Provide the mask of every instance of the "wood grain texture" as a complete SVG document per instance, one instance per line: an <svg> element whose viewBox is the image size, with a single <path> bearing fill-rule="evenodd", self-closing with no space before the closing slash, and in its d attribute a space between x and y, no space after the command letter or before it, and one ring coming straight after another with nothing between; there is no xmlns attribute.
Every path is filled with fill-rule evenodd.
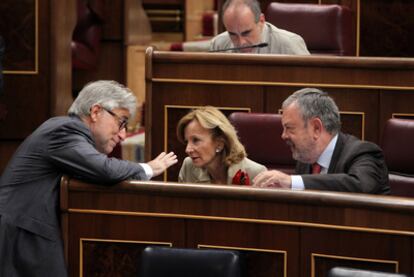
<svg viewBox="0 0 414 277"><path fill-rule="evenodd" d="M67 198L61 208L63 216L68 216L68 223L63 230L69 261L70 276L77 276L86 264L84 258L91 265L98 261L111 269L111 261L102 259L111 251L122 248L123 243L134 244L127 247L132 255L138 255L135 249L152 244L169 244L174 247L236 249L248 256L248 276L324 276L331 266L342 265L412 274L413 262L412 258L414 230L414 200L389 196L377 196L352 193L342 193L311 191L296 191L233 186L202 185L153 182L124 182L111 187L88 184L71 179L62 188L61 196ZM80 256L82 244L85 238L95 244L102 245L96 255ZM119 275L125 269L116 264ZM129 255L127 250L118 250L123 255ZM126 263L126 269L131 271L130 264Z"/></svg>

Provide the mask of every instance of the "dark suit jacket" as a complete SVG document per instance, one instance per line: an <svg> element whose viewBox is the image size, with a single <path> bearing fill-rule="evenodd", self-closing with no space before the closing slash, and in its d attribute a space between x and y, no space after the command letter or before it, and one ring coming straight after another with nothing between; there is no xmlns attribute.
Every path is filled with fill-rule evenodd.
<svg viewBox="0 0 414 277"><path fill-rule="evenodd" d="M388 171L382 151L377 145L366 141L362 141L353 136L340 133L338 138L327 174L311 175L311 165L298 162L296 166L296 173L301 175L306 189L355 192L378 194L390 194L390 188L388 182Z"/></svg>
<svg viewBox="0 0 414 277"><path fill-rule="evenodd" d="M7 255L8 259L0 259L0 276L66 276L66 270L63 259L63 251L60 232L59 193L59 183L63 174L74 176L90 182L95 182L103 184L113 184L126 179L146 179L145 171L139 164L108 157L97 151L89 129L78 117L57 117L50 119L44 123L27 138L18 149L7 166L0 180L0 230L0 257ZM22 233L18 239L20 243L11 245L9 241L14 237L14 231L7 233L1 231L7 229ZM15 250L17 255L11 258L11 249ZM12 263L19 264L19 269L13 269ZM27 274L24 270L25 266L30 270Z"/></svg>

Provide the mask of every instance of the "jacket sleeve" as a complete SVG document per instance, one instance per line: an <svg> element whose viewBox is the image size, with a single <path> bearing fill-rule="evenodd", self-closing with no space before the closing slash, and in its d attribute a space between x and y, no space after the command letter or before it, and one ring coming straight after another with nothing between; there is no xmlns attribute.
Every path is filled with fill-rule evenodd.
<svg viewBox="0 0 414 277"><path fill-rule="evenodd" d="M381 149L374 144L366 142L361 142L351 149L344 149L335 169L333 173L314 175L302 175L306 190L307 189L355 192L381 194L389 194L388 176L388 172Z"/></svg>
<svg viewBox="0 0 414 277"><path fill-rule="evenodd" d="M105 184L114 183L129 179L147 180L147 178L144 170L139 164L128 161L111 158L104 154L97 151L95 147L92 139L85 130L80 129L75 125L66 125L55 130L50 134L51 138L46 149L50 163L64 173L92 182L97 182Z"/></svg>

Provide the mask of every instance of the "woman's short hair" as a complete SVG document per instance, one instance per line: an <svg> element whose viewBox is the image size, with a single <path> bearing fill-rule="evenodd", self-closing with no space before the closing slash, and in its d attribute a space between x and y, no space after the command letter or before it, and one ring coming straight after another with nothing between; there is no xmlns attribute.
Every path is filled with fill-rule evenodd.
<svg viewBox="0 0 414 277"><path fill-rule="evenodd" d="M237 133L234 127L223 113L216 108L211 106L205 106L193 110L181 118L177 126L177 139L184 144L187 144L184 135L186 126L194 120L197 120L202 127L211 131L213 139L217 139L222 138L224 143L224 148L222 152L222 158L224 163L228 166L239 162L246 157L246 152L244 147L240 142L237 136Z"/></svg>
<svg viewBox="0 0 414 277"><path fill-rule="evenodd" d="M91 108L97 104L107 109L111 110L117 108L127 109L130 113L130 117L134 117L137 106L137 101L135 96L130 89L115 81L103 80L92 82L84 86L68 111L68 115L76 115L81 117L90 115Z"/></svg>
<svg viewBox="0 0 414 277"><path fill-rule="evenodd" d="M323 125L327 132L331 134L336 134L340 131L341 127L341 123L339 110L333 99L328 95L328 93L315 88L305 88L295 92L286 99L282 104L282 108L285 108L293 103L296 103L301 113L302 118L306 126L308 121L313 118L317 117L321 120Z"/></svg>

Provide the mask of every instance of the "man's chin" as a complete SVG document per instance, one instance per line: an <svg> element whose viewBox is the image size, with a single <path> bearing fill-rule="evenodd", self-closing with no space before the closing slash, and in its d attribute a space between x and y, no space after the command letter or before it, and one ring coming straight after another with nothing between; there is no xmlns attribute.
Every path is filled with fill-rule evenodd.
<svg viewBox="0 0 414 277"><path fill-rule="evenodd" d="M297 161L299 162L306 163L306 161L304 161L303 156L298 153L299 152L293 151L291 148L292 152L292 158Z"/></svg>
<svg viewBox="0 0 414 277"><path fill-rule="evenodd" d="M115 147L109 146L103 151L104 153L104 154L108 155L112 153Z"/></svg>
<svg viewBox="0 0 414 277"><path fill-rule="evenodd" d="M245 49L241 49L240 52L243 53L247 53L245 54L252 53L253 52L253 48L247 48Z"/></svg>

